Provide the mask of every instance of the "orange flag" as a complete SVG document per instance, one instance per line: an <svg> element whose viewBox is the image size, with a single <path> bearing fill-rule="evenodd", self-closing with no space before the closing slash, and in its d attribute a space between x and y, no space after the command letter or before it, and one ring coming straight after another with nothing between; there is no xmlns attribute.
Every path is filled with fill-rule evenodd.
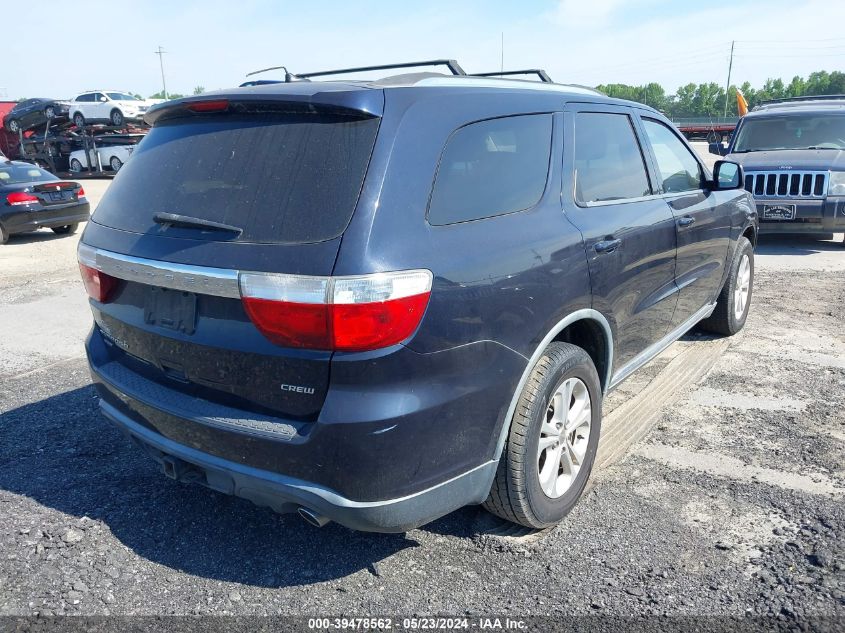
<svg viewBox="0 0 845 633"><path fill-rule="evenodd" d="M741 90L737 89L736 90L737 108L739 116L741 117L747 114L748 110L748 105L746 100Z"/></svg>

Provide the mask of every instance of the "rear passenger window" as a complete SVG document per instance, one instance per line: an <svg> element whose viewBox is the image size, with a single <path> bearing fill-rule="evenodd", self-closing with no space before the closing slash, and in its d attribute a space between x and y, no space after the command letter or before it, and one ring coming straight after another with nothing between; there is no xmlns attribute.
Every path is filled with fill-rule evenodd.
<svg viewBox="0 0 845 633"><path fill-rule="evenodd" d="M662 188L665 193L671 193L697 190L702 187L702 173L700 165L690 151L668 127L658 121L644 118L643 122L646 134L652 147L662 183Z"/></svg>
<svg viewBox="0 0 845 633"><path fill-rule="evenodd" d="M552 114L509 117L478 122L459 129L449 139L443 153L435 180L428 215L429 222L434 225L444 225L502 215L527 209L538 203L544 191L549 169L552 134Z"/></svg>
<svg viewBox="0 0 845 633"><path fill-rule="evenodd" d="M623 114L601 113L578 113L575 118L574 153L576 187L575 193L578 203L592 203L643 197L651 193L649 182L642 153L629 116Z"/></svg>

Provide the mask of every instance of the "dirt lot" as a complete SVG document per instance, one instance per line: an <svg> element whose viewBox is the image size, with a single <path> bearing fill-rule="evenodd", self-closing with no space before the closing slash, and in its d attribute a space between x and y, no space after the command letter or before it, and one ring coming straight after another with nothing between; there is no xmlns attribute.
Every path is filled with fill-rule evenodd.
<svg viewBox="0 0 845 633"><path fill-rule="evenodd" d="M0 614L304 614L309 615L512 614L664 614L702 616L775 616L787 623L812 616L845 617L845 319L845 247L840 243L765 238L758 251L754 299L746 330L728 341L689 334L608 398L602 469L594 474L596 484L562 525L542 535L511 531L477 508L467 508L405 535L362 535L331 524L319 531L293 516L279 516L246 502L168 480L99 415L81 351L90 317L74 260L75 239L43 233L13 238L0 254ZM85 183L92 198L104 187Z"/></svg>

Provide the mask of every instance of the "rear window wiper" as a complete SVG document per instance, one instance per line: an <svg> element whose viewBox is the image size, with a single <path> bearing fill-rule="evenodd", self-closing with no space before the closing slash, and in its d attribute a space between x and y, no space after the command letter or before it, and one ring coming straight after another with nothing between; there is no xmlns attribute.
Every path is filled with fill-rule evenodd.
<svg viewBox="0 0 845 633"><path fill-rule="evenodd" d="M235 226L199 218L171 213L158 212L153 215L153 221L159 224L170 226L186 228L191 228L220 231L233 233L240 235L244 229Z"/></svg>

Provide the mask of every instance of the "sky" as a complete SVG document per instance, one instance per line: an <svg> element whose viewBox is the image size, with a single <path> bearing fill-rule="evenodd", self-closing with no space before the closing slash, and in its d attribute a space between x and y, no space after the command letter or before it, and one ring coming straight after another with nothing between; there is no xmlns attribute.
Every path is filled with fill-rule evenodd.
<svg viewBox="0 0 845 633"><path fill-rule="evenodd" d="M790 78L819 70L845 70L845 3L841 0L555 0L477 0L429 1L323 0L319 3L282 0L149 0L115 10L115 0L42 0L26 5L25 11L46 15L51 25L58 14L67 13L69 29L61 36L62 46L16 46L12 35L4 43L6 61L0 74L0 100L27 97L69 98L89 89L120 89L148 96L163 89L156 47L161 46L168 92L191 93L196 85L211 90L239 85L248 71L283 64L295 73L351 66L441 58L456 58L468 73L499 70L504 46L504 68L543 67L558 83L597 84L659 82L672 94L679 85L712 81L725 84L732 39L736 43L731 83L760 85L768 78ZM80 39L89 32L90 42L70 45L69 38ZM39 20L36 14L24 21L31 25Z"/></svg>

